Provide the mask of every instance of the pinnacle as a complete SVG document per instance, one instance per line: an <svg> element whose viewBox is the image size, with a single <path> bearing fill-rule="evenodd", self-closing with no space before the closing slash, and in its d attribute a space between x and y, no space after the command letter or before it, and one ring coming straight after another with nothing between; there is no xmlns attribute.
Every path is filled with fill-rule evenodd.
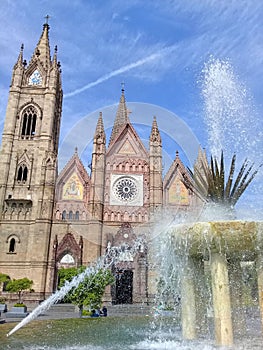
<svg viewBox="0 0 263 350"><path fill-rule="evenodd" d="M43 26L43 30L40 38L38 43L36 47L33 55L31 61L38 59L42 62L43 66L47 69L50 67L51 61L50 53L49 36L49 26L46 22Z"/></svg>
<svg viewBox="0 0 263 350"><path fill-rule="evenodd" d="M151 133L150 137L150 141L153 141L161 143L161 138L157 123L156 116L154 116L153 120Z"/></svg>
<svg viewBox="0 0 263 350"><path fill-rule="evenodd" d="M129 116L129 112L127 108L126 103L124 91L124 88L122 88L122 91L119 104L116 115L110 139L110 144L112 143L118 134L121 128L125 125L129 123L130 123Z"/></svg>

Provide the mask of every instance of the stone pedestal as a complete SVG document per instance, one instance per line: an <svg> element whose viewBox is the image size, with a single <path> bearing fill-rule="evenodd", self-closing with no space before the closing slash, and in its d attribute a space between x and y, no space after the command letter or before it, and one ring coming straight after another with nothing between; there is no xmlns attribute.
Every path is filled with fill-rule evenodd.
<svg viewBox="0 0 263 350"><path fill-rule="evenodd" d="M263 331L263 256L261 255L260 254L257 260L257 272L258 288L258 292L259 304L261 319L262 333Z"/></svg>
<svg viewBox="0 0 263 350"><path fill-rule="evenodd" d="M242 273L240 261L239 259L231 259L228 265L228 269L230 285L230 294L232 314L232 321L234 325L234 334L238 339L246 334L246 322L244 308L242 304Z"/></svg>
<svg viewBox="0 0 263 350"><path fill-rule="evenodd" d="M224 256L218 253L211 253L211 264L212 286L213 297L214 311L215 333L216 343L223 346L229 346L233 345L233 335L231 313L230 292L228 275L227 262Z"/></svg>
<svg viewBox="0 0 263 350"><path fill-rule="evenodd" d="M184 268L184 274L182 278L181 291L182 315L182 331L184 339L190 340L195 339L197 335L196 332L196 313L195 290L195 286L193 273L194 271L192 261L187 264L189 265Z"/></svg>

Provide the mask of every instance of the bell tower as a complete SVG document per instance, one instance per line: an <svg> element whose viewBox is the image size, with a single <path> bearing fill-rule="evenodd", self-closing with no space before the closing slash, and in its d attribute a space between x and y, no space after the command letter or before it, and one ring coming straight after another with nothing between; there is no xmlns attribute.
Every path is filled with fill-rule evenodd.
<svg viewBox="0 0 263 350"><path fill-rule="evenodd" d="M0 266L0 271L7 274L12 278L20 278L27 277L33 280L36 293L44 294L49 287L48 274L49 248L53 210L55 185L57 174L57 164L58 146L63 96L61 82L61 73L60 64L57 60L57 46L55 48L52 60L50 55L49 34L49 24L45 23L38 43L28 64L23 57L23 44L13 69L5 122L2 138L2 144L0 156L0 253L1 257Z"/></svg>

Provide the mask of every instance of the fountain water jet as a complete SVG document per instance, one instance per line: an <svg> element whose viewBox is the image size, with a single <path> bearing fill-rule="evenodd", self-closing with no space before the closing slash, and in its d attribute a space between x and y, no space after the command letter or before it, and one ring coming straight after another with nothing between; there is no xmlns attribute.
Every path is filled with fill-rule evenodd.
<svg viewBox="0 0 263 350"><path fill-rule="evenodd" d="M71 282L67 282L63 287L44 301L37 307L8 333L7 337L11 335L18 330L33 320L42 313L47 310L53 305L61 300L74 288L78 287L79 284L88 276L96 274L100 269L109 269L113 264L117 262L119 257L123 254L124 250L129 249L129 254L134 255L141 247L144 243L142 239L137 239L131 247L127 247L125 244L119 247L107 247L107 253L85 269L85 271L78 275L73 278Z"/></svg>
<svg viewBox="0 0 263 350"><path fill-rule="evenodd" d="M263 221L235 221L234 205L258 172L259 168L251 174L253 165L248 165L247 159L243 162L238 175L233 181L236 157L233 156L227 181L225 181L225 171L223 153L221 155L221 162L216 162L225 145L227 156L229 151L240 152L252 155L252 161L258 161L255 157L255 143L259 144L258 140L254 138L252 151L250 137L252 124L257 135L257 122L252 123L252 114L247 99L247 93L234 74L231 66L228 62L212 59L205 65L202 92L205 102L205 117L208 129L208 137L210 144L210 149L215 156L210 158L212 163L204 162L192 172L192 184L194 192L206 202L204 209L196 223L176 224L166 232L157 237L155 256L160 256L156 266L160 266L160 276L163 289L170 292L173 297L178 293L181 297L181 304L182 332L185 339L196 339L199 333L203 332L207 334L208 324L206 303L209 293L214 320L214 332L217 345L232 346L234 341L234 336L237 332L244 333L245 327L243 310L244 306L241 302L242 295L240 291L241 281L241 263L254 262L257 267L258 295L258 303L261 314L261 322L263 327L263 258L261 253L263 244ZM209 271L211 291L207 291L205 277ZM195 218L189 218L192 223Z"/></svg>

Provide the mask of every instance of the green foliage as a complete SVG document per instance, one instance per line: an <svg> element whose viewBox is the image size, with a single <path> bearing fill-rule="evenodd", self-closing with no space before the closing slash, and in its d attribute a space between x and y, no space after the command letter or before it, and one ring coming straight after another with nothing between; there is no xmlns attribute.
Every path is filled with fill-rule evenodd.
<svg viewBox="0 0 263 350"><path fill-rule="evenodd" d="M225 178L225 165L223 151L219 162L215 157L211 156L210 166L205 160L201 161L201 167L193 172L189 169L190 174L192 178L192 182L195 192L200 198L206 202L213 202L213 203L226 205L230 207L234 207L236 203L251 182L253 180L259 169L253 171L253 163L251 166L246 158L243 163L234 182L235 165L236 161L236 154L233 155L230 166L229 175Z"/></svg>
<svg viewBox="0 0 263 350"><path fill-rule="evenodd" d="M27 279L29 278L24 278L20 279L17 279L11 280L7 283L6 288L7 291L13 293L17 293L18 295L18 303L21 304L22 302L21 298L22 298L24 292L28 290L29 292L34 291L31 289L34 281Z"/></svg>
<svg viewBox="0 0 263 350"><path fill-rule="evenodd" d="M86 277L83 282L79 284L79 286L68 293L64 300L66 302L70 302L79 306L80 310L85 305L89 310L99 308L102 303L102 297L104 293L106 286L111 284L114 282L114 278L110 270L99 269L97 273L92 274ZM63 269L59 270L59 283L58 290L68 281L70 282L73 278L75 276L84 271L86 267L80 267L79 269L75 268Z"/></svg>
<svg viewBox="0 0 263 350"><path fill-rule="evenodd" d="M25 307L27 306L23 303L16 303L15 302L14 307Z"/></svg>
<svg viewBox="0 0 263 350"><path fill-rule="evenodd" d="M82 310L82 316L91 316L92 312L91 314L91 311L85 310L86 309Z"/></svg>
<svg viewBox="0 0 263 350"><path fill-rule="evenodd" d="M11 278L7 275L2 273L0 273L0 283L4 283L9 281L10 279Z"/></svg>

